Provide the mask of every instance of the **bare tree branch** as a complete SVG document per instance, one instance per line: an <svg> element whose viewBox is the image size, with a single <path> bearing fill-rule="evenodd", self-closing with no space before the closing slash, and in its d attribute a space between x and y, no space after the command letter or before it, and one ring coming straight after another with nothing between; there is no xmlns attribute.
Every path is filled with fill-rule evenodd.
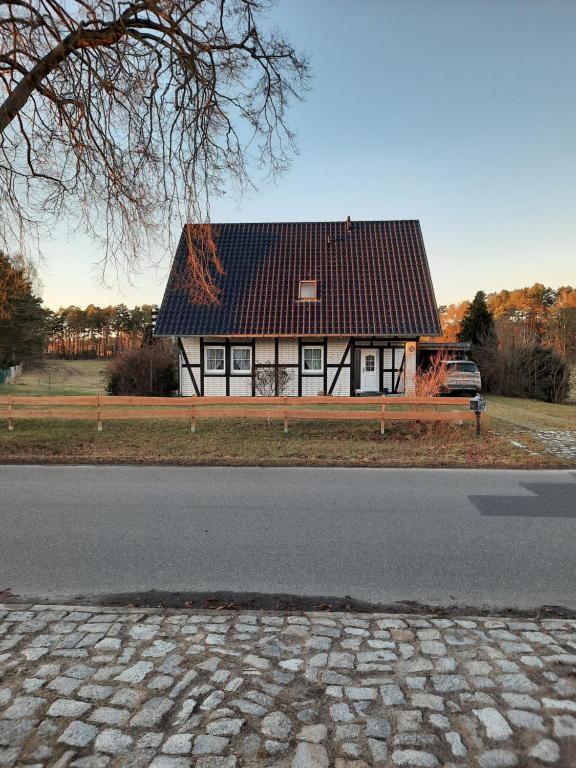
<svg viewBox="0 0 576 768"><path fill-rule="evenodd" d="M140 265L154 244L172 245L171 235L187 220L197 225L209 220L209 200L231 181L241 189L253 183L250 167L276 174L286 169L294 149L294 138L285 120L289 100L301 97L308 84L308 62L276 31L263 28L269 0L0 0L0 245L12 249L25 247L24 238L52 228L63 216L83 229L102 245L102 273L108 266L130 273ZM209 230L196 229L202 234L195 270L205 272L208 300L216 300L214 277L220 270Z"/></svg>

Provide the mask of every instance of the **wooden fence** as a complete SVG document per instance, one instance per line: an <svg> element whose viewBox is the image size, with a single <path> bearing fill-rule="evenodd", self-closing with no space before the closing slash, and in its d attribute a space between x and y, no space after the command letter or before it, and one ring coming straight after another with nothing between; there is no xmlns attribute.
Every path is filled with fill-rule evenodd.
<svg viewBox="0 0 576 768"><path fill-rule="evenodd" d="M4 396L0 395L0 419L8 421L8 429L13 430L15 421L35 419L89 420L94 422L101 432L105 421L117 420L166 419L189 420L192 433L196 430L197 419L273 419L283 421L284 431L288 433L289 421L299 420L360 421L379 421L382 435L387 422L400 421L433 422L454 422L475 421L475 414L469 410L469 399L464 397L427 398L423 397L349 397L327 396L293 397L226 397L214 396L182 398L155 397L69 396L40 397L26 396ZM334 409L329 406L355 406L357 409ZM323 406L322 410L301 406ZM358 410L359 406L370 406L370 409Z"/></svg>

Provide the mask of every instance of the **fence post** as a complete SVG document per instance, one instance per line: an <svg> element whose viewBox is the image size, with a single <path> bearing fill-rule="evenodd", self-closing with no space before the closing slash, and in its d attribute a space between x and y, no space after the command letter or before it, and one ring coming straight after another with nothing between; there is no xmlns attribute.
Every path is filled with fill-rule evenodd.
<svg viewBox="0 0 576 768"><path fill-rule="evenodd" d="M195 433L196 429L195 407L193 403L191 406L191 425L190 429L191 433Z"/></svg>
<svg viewBox="0 0 576 768"><path fill-rule="evenodd" d="M97 431L102 433L103 427L102 425L101 414L100 395L97 395Z"/></svg>
<svg viewBox="0 0 576 768"><path fill-rule="evenodd" d="M287 434L289 429L288 424L288 411L287 398L285 395L284 400L284 433Z"/></svg>
<svg viewBox="0 0 576 768"><path fill-rule="evenodd" d="M12 417L9 414L8 423L8 430L10 431L14 431L14 425ZM12 404L12 398L10 395L8 405L8 409L9 413L11 413L13 409Z"/></svg>
<svg viewBox="0 0 576 768"><path fill-rule="evenodd" d="M385 421L384 416L386 407L384 402L382 402L381 409L380 431L380 434L383 435L385 434Z"/></svg>

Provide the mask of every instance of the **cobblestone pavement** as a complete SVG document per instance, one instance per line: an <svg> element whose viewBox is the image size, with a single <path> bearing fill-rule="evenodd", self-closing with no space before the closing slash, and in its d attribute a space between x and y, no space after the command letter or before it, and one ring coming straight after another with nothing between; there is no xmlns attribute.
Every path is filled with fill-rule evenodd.
<svg viewBox="0 0 576 768"><path fill-rule="evenodd" d="M0 605L0 765L98 768L151 765L155 768L270 766L293 768L364 768L368 766L475 766L497 768L551 765L576 767L576 621L561 619L444 618L369 614L321 613L280 614L218 611L213 612Z"/></svg>
<svg viewBox="0 0 576 768"><path fill-rule="evenodd" d="M560 431L556 430L548 430L546 431L536 431L535 435L542 443L547 451L566 459L576 459L576 433L569 430Z"/></svg>
<svg viewBox="0 0 576 768"><path fill-rule="evenodd" d="M576 461L576 432L569 430L560 431L558 430L530 430L524 429L506 433L493 429L492 432L508 440L514 446L523 450L529 454L534 456L543 455L543 451L563 459ZM529 435L537 439L541 446L540 450L534 450L526 445L523 441L525 435Z"/></svg>

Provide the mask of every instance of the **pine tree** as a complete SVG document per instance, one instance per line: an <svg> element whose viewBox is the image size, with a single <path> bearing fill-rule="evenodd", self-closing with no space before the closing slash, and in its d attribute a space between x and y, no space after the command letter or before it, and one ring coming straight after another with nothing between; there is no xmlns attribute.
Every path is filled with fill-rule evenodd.
<svg viewBox="0 0 576 768"><path fill-rule="evenodd" d="M459 342L470 342L473 346L490 344L496 342L496 335L493 315L487 305L485 292L478 291L463 317L461 323L459 332L457 337Z"/></svg>
<svg viewBox="0 0 576 768"><path fill-rule="evenodd" d="M32 282L25 267L19 264L0 252L0 367L27 362L41 356L46 346L50 313L42 305L41 299L34 294Z"/></svg>

